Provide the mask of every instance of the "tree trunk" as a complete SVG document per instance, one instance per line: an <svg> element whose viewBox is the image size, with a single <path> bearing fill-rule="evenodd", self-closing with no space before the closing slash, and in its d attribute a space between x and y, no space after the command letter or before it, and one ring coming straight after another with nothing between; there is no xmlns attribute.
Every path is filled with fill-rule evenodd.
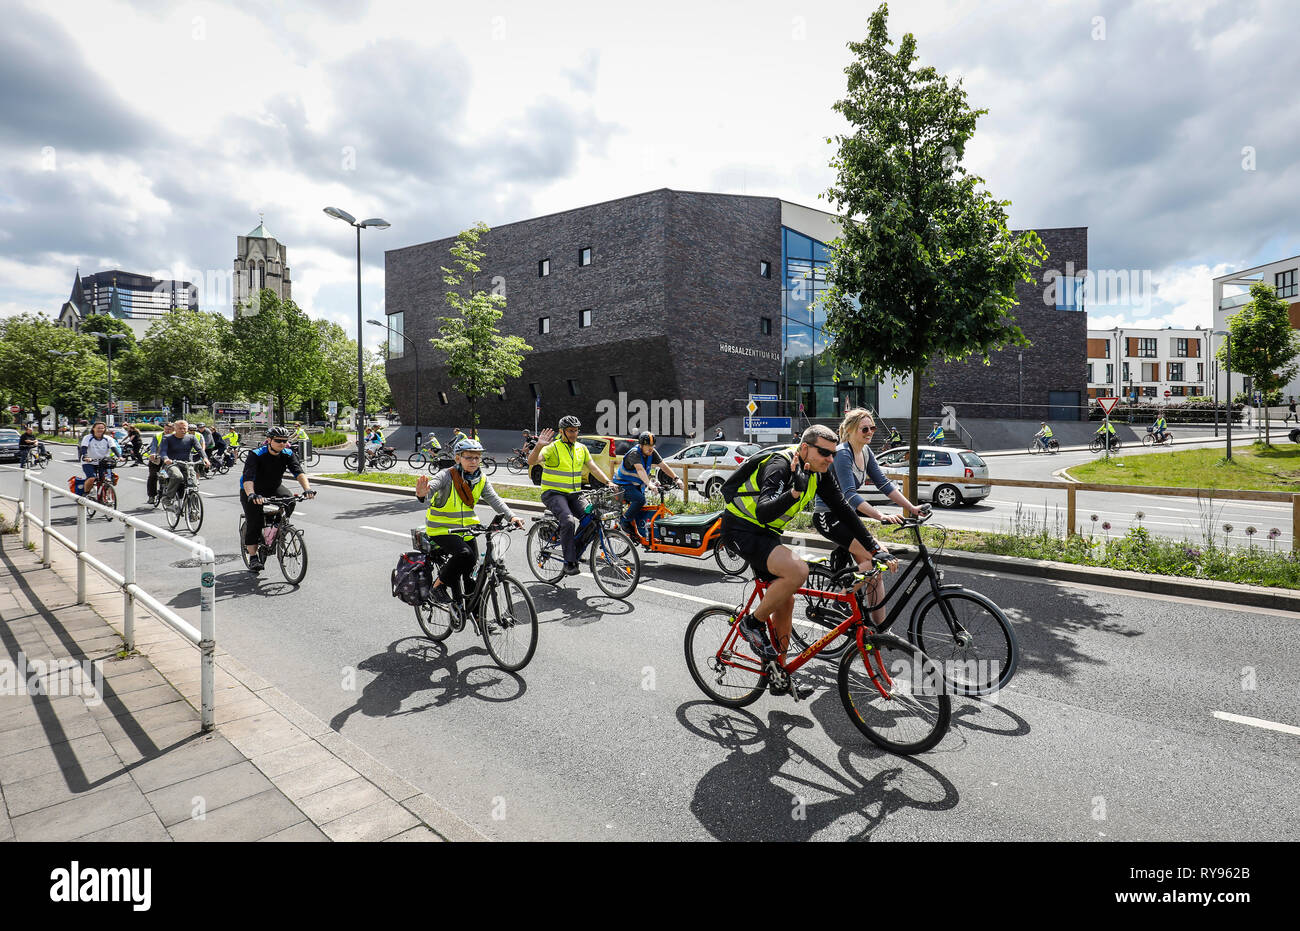
<svg viewBox="0 0 1300 931"><path fill-rule="evenodd" d="M920 504L920 500L917 477L918 473L919 420L921 389L924 374L924 370L914 370L912 374L912 396L910 448L908 473L909 479L909 499L915 504Z"/></svg>

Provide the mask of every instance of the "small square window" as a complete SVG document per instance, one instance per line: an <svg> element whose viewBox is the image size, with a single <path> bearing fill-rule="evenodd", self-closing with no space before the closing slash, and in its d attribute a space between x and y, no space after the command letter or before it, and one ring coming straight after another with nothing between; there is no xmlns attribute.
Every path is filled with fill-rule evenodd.
<svg viewBox="0 0 1300 931"><path fill-rule="evenodd" d="M592 326L592 309L585 309L580 311L579 316L579 328L585 328Z"/></svg>
<svg viewBox="0 0 1300 931"><path fill-rule="evenodd" d="M548 334L550 331L550 316L539 317L538 324L538 334Z"/></svg>
<svg viewBox="0 0 1300 931"><path fill-rule="evenodd" d="M772 329L772 322L771 318L764 317L760 318L761 322L760 329L761 335L771 335Z"/></svg>
<svg viewBox="0 0 1300 931"><path fill-rule="evenodd" d="M760 261L760 277L771 279L771 263L768 261Z"/></svg>
<svg viewBox="0 0 1300 931"><path fill-rule="evenodd" d="M623 383L623 376L619 375L610 375L610 383L612 391L616 395L624 390Z"/></svg>
<svg viewBox="0 0 1300 931"><path fill-rule="evenodd" d="M573 379L568 379L567 382L569 390L571 396L579 396L579 385L577 380Z"/></svg>
<svg viewBox="0 0 1300 931"><path fill-rule="evenodd" d="M583 247L579 251L578 263L580 267L592 265L592 251L591 247Z"/></svg>
<svg viewBox="0 0 1300 931"><path fill-rule="evenodd" d="M506 398L506 391L504 386L497 390L497 395L499 399L504 401Z"/></svg>
<svg viewBox="0 0 1300 931"><path fill-rule="evenodd" d="M540 392L537 383L529 383L530 392L533 399L536 399L540 397Z"/></svg>
<svg viewBox="0 0 1300 931"><path fill-rule="evenodd" d="M438 395L441 405L445 405L449 404L447 395L445 392L438 392Z"/></svg>
<svg viewBox="0 0 1300 931"><path fill-rule="evenodd" d="M550 273L550 259L543 259L538 262L538 277L547 277Z"/></svg>

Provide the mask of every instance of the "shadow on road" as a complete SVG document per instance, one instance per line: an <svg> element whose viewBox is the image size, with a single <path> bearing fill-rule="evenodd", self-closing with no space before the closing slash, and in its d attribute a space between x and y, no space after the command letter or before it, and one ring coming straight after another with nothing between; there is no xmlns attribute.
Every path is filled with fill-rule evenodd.
<svg viewBox="0 0 1300 931"><path fill-rule="evenodd" d="M634 609L630 602L611 598L602 594L583 594L571 587L557 586L535 582L529 582L527 588L539 616L539 624L560 623L568 627L584 626L601 620L607 617L617 617L631 614ZM544 619L542 615L550 612L559 612L554 616Z"/></svg>

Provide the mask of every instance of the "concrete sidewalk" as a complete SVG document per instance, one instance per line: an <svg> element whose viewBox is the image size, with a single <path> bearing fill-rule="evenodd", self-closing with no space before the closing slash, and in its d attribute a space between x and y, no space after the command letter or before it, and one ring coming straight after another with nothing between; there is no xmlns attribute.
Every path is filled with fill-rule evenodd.
<svg viewBox="0 0 1300 931"><path fill-rule="evenodd" d="M485 836L347 740L218 648L214 732L200 731L198 649L136 605L137 655L125 656L120 634L122 594L93 571L88 571L88 604L75 604L75 558L58 544L51 544L52 568L42 568L38 555L22 548L20 534L0 535L0 841L486 840ZM12 522L13 506L3 503L0 512Z"/></svg>

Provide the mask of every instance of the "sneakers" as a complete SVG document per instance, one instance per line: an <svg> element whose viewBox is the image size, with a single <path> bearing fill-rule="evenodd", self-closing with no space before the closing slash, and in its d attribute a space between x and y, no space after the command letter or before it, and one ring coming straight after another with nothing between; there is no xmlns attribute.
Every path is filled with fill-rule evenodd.
<svg viewBox="0 0 1300 931"><path fill-rule="evenodd" d="M566 563L564 569L565 575L575 576L580 574L580 566L576 563Z"/></svg>
<svg viewBox="0 0 1300 931"><path fill-rule="evenodd" d="M759 620L751 614L747 613L738 621L738 631L750 647L763 659L773 659L778 655L770 642L768 636L766 623Z"/></svg>
<svg viewBox="0 0 1300 931"><path fill-rule="evenodd" d="M260 554L254 554L249 559L248 570L253 573L260 573L264 568L264 562Z"/></svg>
<svg viewBox="0 0 1300 931"><path fill-rule="evenodd" d="M446 606L451 605L451 598L446 585L438 585L432 589L432 598L435 603Z"/></svg>
<svg viewBox="0 0 1300 931"><path fill-rule="evenodd" d="M813 695L815 690L811 688L802 688L794 684L790 674L773 659L764 664L767 675L770 694L775 696L790 695L797 701L804 701Z"/></svg>

